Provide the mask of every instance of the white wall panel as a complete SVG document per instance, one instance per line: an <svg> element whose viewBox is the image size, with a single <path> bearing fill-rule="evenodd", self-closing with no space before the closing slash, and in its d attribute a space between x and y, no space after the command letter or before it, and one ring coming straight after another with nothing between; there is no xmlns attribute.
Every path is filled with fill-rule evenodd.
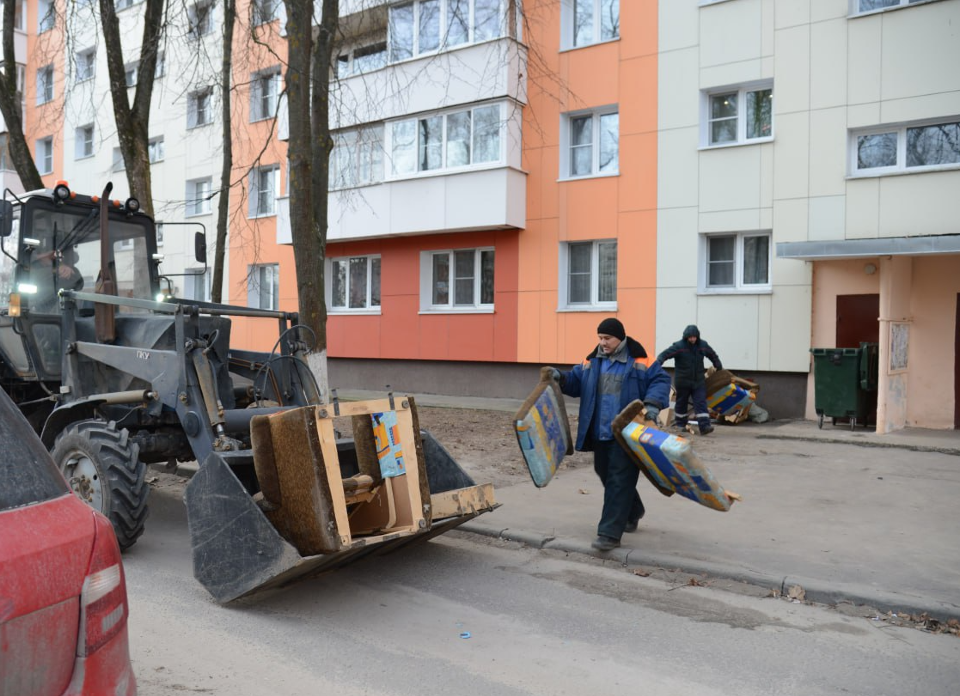
<svg viewBox="0 0 960 696"><path fill-rule="evenodd" d="M699 23L698 19L700 10L696 0L660 0L658 6L658 47L662 60L665 53L677 50L697 46L699 39Z"/></svg>
<svg viewBox="0 0 960 696"><path fill-rule="evenodd" d="M812 241L839 240L844 238L845 224L845 195L809 197L809 229L808 238Z"/></svg>
<svg viewBox="0 0 960 696"><path fill-rule="evenodd" d="M702 212L726 210L738 210L760 207L760 169L761 161L760 148L755 145L740 146L702 150L700 154L700 204Z"/></svg>
<svg viewBox="0 0 960 696"><path fill-rule="evenodd" d="M810 10L811 0L775 0L775 29L781 29L806 24L810 21Z"/></svg>
<svg viewBox="0 0 960 696"><path fill-rule="evenodd" d="M872 15L848 20L847 25L847 64L848 104L862 104L880 101L881 95L881 73L882 19L881 15Z"/></svg>
<svg viewBox="0 0 960 696"><path fill-rule="evenodd" d="M659 288L669 288L682 287L695 288L698 280L697 253L698 246L697 219L697 207L664 209L658 212L657 265L657 282Z"/></svg>
<svg viewBox="0 0 960 696"><path fill-rule="evenodd" d="M810 105L812 109L818 109L845 106L847 97L846 71L840 68L846 64L847 48L847 22L845 18L811 24L810 77L811 92Z"/></svg>
<svg viewBox="0 0 960 696"><path fill-rule="evenodd" d="M809 110L810 100L810 28L806 24L792 28L779 30L776 35L775 78L775 107L777 115Z"/></svg>
<svg viewBox="0 0 960 696"><path fill-rule="evenodd" d="M700 117L700 103L698 85L698 52L695 47L661 54L659 61L658 119L660 123L670 124L671 128L698 126Z"/></svg>
<svg viewBox="0 0 960 696"><path fill-rule="evenodd" d="M812 289L811 285L778 287L774 295L771 316L770 348L771 352L771 369L775 370L805 372L809 371L810 359Z"/></svg>
<svg viewBox="0 0 960 696"><path fill-rule="evenodd" d="M659 131L658 136L658 186L657 190L658 208L670 208L696 206L698 202L698 187L692 183L697 181L699 176L699 154L697 149L699 141L699 126Z"/></svg>
<svg viewBox="0 0 960 696"><path fill-rule="evenodd" d="M761 0L738 0L734 2L728 2L700 8L700 51L701 67L738 62L759 58L761 54L761 33L762 25Z"/></svg>
<svg viewBox="0 0 960 696"><path fill-rule="evenodd" d="M708 341L717 352L724 366L731 370L757 369L759 316L759 295L731 295L725 296L703 295L698 298L697 321L693 322L697 324L703 338Z"/></svg>
<svg viewBox="0 0 960 696"><path fill-rule="evenodd" d="M960 171L951 171L882 178L880 185L879 237L920 235L956 234L960 229Z"/></svg>
<svg viewBox="0 0 960 696"><path fill-rule="evenodd" d="M810 171L809 196L828 196L843 195L845 191L845 180L847 169L847 154L848 140L846 124L846 110L842 107L829 109L811 111L809 135L810 141L809 155Z"/></svg>
<svg viewBox="0 0 960 696"><path fill-rule="evenodd" d="M775 124L776 132L776 148L774 158L774 201L785 198L803 198L809 194L809 116L807 112L792 114L785 114L777 116Z"/></svg>
<svg viewBox="0 0 960 696"><path fill-rule="evenodd" d="M877 177L867 179L852 179L847 181L846 192L846 233L845 237L849 239L874 238L878 237L879 219L879 209L880 181Z"/></svg>

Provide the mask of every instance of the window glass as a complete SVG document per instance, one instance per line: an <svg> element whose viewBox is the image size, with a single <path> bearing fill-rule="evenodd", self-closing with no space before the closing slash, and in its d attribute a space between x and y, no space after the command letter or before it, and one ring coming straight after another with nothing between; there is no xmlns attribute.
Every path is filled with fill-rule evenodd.
<svg viewBox="0 0 960 696"><path fill-rule="evenodd" d="M901 0L859 0L859 11L864 12L900 5Z"/></svg>
<svg viewBox="0 0 960 696"><path fill-rule="evenodd" d="M485 250L481 252L481 269L480 304L494 304L494 250Z"/></svg>
<svg viewBox="0 0 960 696"><path fill-rule="evenodd" d="M592 167L592 116L576 117L571 120L571 176L590 174Z"/></svg>
<svg viewBox="0 0 960 696"><path fill-rule="evenodd" d="M896 132L857 136L857 169L863 169L896 166L897 162L897 145L898 137Z"/></svg>
<svg viewBox="0 0 960 696"><path fill-rule="evenodd" d="M331 303L333 307L346 307L347 262L346 260L334 260L332 263L333 276L332 274L332 282Z"/></svg>
<svg viewBox="0 0 960 696"><path fill-rule="evenodd" d="M750 139L771 137L772 133L772 105L773 99L772 88L763 90L751 91L746 93L746 138Z"/></svg>
<svg viewBox="0 0 960 696"><path fill-rule="evenodd" d="M418 3L419 15L419 40L418 47L420 53L432 52L439 48L440 40L440 0L422 0Z"/></svg>
<svg viewBox="0 0 960 696"><path fill-rule="evenodd" d="M743 255L743 285L769 284L769 248L770 240L769 236L763 236L753 236L745 237L743 241L744 246Z"/></svg>
<svg viewBox="0 0 960 696"><path fill-rule="evenodd" d="M590 290L592 243L569 244L569 282L568 303L573 304L590 302Z"/></svg>
<svg viewBox="0 0 960 696"><path fill-rule="evenodd" d="M473 162L478 163L500 161L500 105L495 105L474 109Z"/></svg>
<svg viewBox="0 0 960 696"><path fill-rule="evenodd" d="M424 171L439 169L442 165L443 133L443 116L434 116L419 120L419 170Z"/></svg>
<svg viewBox="0 0 960 696"><path fill-rule="evenodd" d="M353 54L353 73L363 73L375 70L384 67L386 63L386 42L381 42L356 49Z"/></svg>
<svg viewBox="0 0 960 696"><path fill-rule="evenodd" d="M473 250L459 250L454 252L455 284L454 305L474 305L475 258L475 254Z"/></svg>
<svg viewBox="0 0 960 696"><path fill-rule="evenodd" d="M4 483L0 488L0 511L42 502L68 494L69 488L38 437L10 398L3 393L0 397L0 442L4 455L0 460L0 475Z"/></svg>
<svg viewBox="0 0 960 696"><path fill-rule="evenodd" d="M366 257L356 257L350 259L349 271L350 275L350 279L349 283L350 289L350 308L365 308L367 304L367 274L368 266Z"/></svg>
<svg viewBox="0 0 960 696"><path fill-rule="evenodd" d="M598 302L615 302L617 298L617 246L615 242L598 244L599 260L599 277Z"/></svg>
<svg viewBox="0 0 960 696"><path fill-rule="evenodd" d="M395 175L410 174L417 171L417 120L409 120L392 123L392 149L391 153L392 163L392 170Z"/></svg>
<svg viewBox="0 0 960 696"><path fill-rule="evenodd" d="M414 8L413 4L390 7L388 33L390 48L390 58L391 62L404 60L413 57L414 23Z"/></svg>
<svg viewBox="0 0 960 696"><path fill-rule="evenodd" d="M620 0L600 0L599 7L600 12L601 40L606 41L619 37L620 5Z"/></svg>
<svg viewBox="0 0 960 696"><path fill-rule="evenodd" d="M474 12L475 16L474 37L475 42L483 41L495 38L501 36L501 27L500 0L475 0L475 7Z"/></svg>
<svg viewBox="0 0 960 696"><path fill-rule="evenodd" d="M471 161L471 112L467 111L447 115L447 167L455 167L469 165Z"/></svg>
<svg viewBox="0 0 960 696"><path fill-rule="evenodd" d="M714 95L710 97L710 142L713 144L731 142L736 142L737 136L738 94L735 92L730 94Z"/></svg>
<svg viewBox="0 0 960 696"><path fill-rule="evenodd" d="M432 255L432 304L437 305L444 305L449 304L450 298L449 293L450 267L450 259L447 253Z"/></svg>
<svg viewBox="0 0 960 696"><path fill-rule="evenodd" d="M599 161L599 172L618 171L619 113L605 114L600 116Z"/></svg>
<svg viewBox="0 0 960 696"><path fill-rule="evenodd" d="M960 123L945 123L934 125L906 129L906 167L930 166L960 163Z"/></svg>
<svg viewBox="0 0 960 696"><path fill-rule="evenodd" d="M594 39L594 2L597 0L574 0L574 46L581 46L587 44L592 43Z"/></svg>
<svg viewBox="0 0 960 696"><path fill-rule="evenodd" d="M465 43L469 40L469 21L470 15L469 0L448 0L447 11L447 27L446 46L456 46Z"/></svg>
<svg viewBox="0 0 960 696"><path fill-rule="evenodd" d="M381 304L381 293L380 289L381 275L381 260L378 256L370 259L371 271L371 291L370 295L371 299L370 305L378 308Z"/></svg>
<svg viewBox="0 0 960 696"><path fill-rule="evenodd" d="M708 286L732 286L734 282L735 250L736 237L732 236L709 237Z"/></svg>

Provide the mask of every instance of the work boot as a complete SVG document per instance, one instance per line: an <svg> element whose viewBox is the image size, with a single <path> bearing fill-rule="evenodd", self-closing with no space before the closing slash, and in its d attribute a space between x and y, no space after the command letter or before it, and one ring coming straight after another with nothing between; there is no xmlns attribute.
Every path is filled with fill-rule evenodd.
<svg viewBox="0 0 960 696"><path fill-rule="evenodd" d="M601 551L609 551L620 546L620 540L605 536L600 535L592 542L591 546L595 549Z"/></svg>
<svg viewBox="0 0 960 696"><path fill-rule="evenodd" d="M711 424L709 424L700 428L700 435L707 435L715 431L715 427Z"/></svg>
<svg viewBox="0 0 960 696"><path fill-rule="evenodd" d="M639 521L631 521L627 523L624 531L627 533L633 533L637 531Z"/></svg>

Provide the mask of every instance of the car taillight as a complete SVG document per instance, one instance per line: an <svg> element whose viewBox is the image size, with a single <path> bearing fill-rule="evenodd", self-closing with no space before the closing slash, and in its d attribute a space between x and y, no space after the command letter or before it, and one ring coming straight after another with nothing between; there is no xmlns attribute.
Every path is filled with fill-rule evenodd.
<svg viewBox="0 0 960 696"><path fill-rule="evenodd" d="M81 641L78 645L78 656L89 656L122 630L127 620L127 599L125 581L119 548L110 522L100 514L95 514L95 541L89 569L81 593Z"/></svg>

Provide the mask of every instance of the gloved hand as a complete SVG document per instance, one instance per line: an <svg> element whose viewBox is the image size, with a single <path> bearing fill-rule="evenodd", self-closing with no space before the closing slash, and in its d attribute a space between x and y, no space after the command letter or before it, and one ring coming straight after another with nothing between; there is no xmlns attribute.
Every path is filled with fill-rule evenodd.
<svg viewBox="0 0 960 696"><path fill-rule="evenodd" d="M659 407L652 404L645 404L645 419L656 423L659 414L661 409Z"/></svg>
<svg viewBox="0 0 960 696"><path fill-rule="evenodd" d="M562 373L556 368L551 367L551 378L558 383L558 384L562 382Z"/></svg>

